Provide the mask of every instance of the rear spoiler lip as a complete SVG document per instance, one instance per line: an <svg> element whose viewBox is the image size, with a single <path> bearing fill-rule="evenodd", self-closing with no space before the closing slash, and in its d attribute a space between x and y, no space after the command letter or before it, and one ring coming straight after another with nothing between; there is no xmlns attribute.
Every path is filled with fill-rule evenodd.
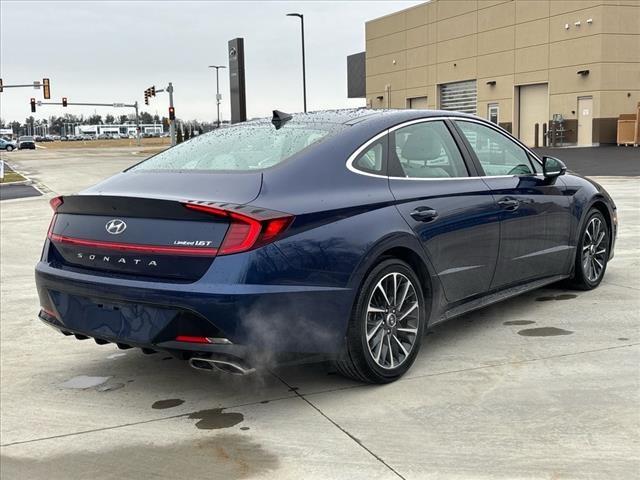
<svg viewBox="0 0 640 480"><path fill-rule="evenodd" d="M143 196L99 195L90 195L81 194L64 196L62 204L57 207L56 213L63 214L97 215L101 216L149 218L172 220L196 220L206 218L211 221L211 217L207 217L200 213L185 209L184 204L189 200L181 198L166 198Z"/></svg>

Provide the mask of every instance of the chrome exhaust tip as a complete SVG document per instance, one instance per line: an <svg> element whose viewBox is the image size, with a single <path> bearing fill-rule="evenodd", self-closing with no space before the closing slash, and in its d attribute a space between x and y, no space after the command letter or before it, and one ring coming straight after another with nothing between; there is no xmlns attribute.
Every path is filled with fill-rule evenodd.
<svg viewBox="0 0 640 480"><path fill-rule="evenodd" d="M197 370L210 372L215 371L220 371L224 373L235 375L248 375L255 372L255 368L252 368L241 360L233 357L223 357L209 358L193 357L188 361L191 367Z"/></svg>

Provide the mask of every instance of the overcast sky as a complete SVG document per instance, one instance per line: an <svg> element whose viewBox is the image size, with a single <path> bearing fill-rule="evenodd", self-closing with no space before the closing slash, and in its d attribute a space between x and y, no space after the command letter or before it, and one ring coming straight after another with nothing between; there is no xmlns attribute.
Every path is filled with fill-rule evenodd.
<svg viewBox="0 0 640 480"><path fill-rule="evenodd" d="M305 14L308 110L365 105L363 99L346 99L346 56L365 50L364 22L422 2L411 1L240 2L116 1L29 2L1 0L0 5L0 69L4 84L27 83L47 77L51 79L53 102L65 96L72 102L131 102L138 100L143 110L167 116L168 97L158 95L147 108L143 103L143 92L148 86L164 87L169 80L174 83L176 112L180 119L215 120L215 75L209 64L227 64L227 41L242 36L245 40L247 111L249 117L269 115L272 109L295 112L302 109L300 26L298 19L284 16L291 11ZM0 116L5 120L23 120L30 115L29 98L42 99L42 92L31 89L7 89L0 96ZM34 117L43 118L55 114L123 114L129 111L88 107L49 107L40 107ZM229 119L228 70L221 70L222 118Z"/></svg>

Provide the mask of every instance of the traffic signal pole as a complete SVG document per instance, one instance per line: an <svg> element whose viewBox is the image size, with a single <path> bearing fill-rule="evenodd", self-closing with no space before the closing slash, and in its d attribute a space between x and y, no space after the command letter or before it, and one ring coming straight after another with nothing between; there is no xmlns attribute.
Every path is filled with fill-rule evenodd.
<svg viewBox="0 0 640 480"><path fill-rule="evenodd" d="M169 124L171 143L172 147L176 145L176 123L175 118L169 120ZM169 92L169 108L174 112L173 93L174 90L171 82L169 82L167 89L168 94Z"/></svg>
<svg viewBox="0 0 640 480"><path fill-rule="evenodd" d="M149 98L155 97L157 93L167 92L169 95L169 130L171 142L171 146L175 146L177 142L176 141L176 127L175 112L173 96L174 89L172 83L171 81L165 89L156 89L155 86L151 87L145 91L145 102L148 106L149 102Z"/></svg>
<svg viewBox="0 0 640 480"><path fill-rule="evenodd" d="M141 131L139 114L138 103L136 100L134 104L136 119L137 143L139 147L141 144Z"/></svg>

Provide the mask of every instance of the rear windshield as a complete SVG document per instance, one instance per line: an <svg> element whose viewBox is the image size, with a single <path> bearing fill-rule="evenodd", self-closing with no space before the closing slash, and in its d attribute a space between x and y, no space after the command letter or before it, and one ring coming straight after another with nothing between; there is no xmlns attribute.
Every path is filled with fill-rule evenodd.
<svg viewBox="0 0 640 480"><path fill-rule="evenodd" d="M242 171L264 169L280 163L339 130L342 125L332 124L298 124L290 123L277 130L270 122L259 123L225 128L195 137L183 143L162 152L135 166L130 170L190 170L221 171L238 170Z"/></svg>

